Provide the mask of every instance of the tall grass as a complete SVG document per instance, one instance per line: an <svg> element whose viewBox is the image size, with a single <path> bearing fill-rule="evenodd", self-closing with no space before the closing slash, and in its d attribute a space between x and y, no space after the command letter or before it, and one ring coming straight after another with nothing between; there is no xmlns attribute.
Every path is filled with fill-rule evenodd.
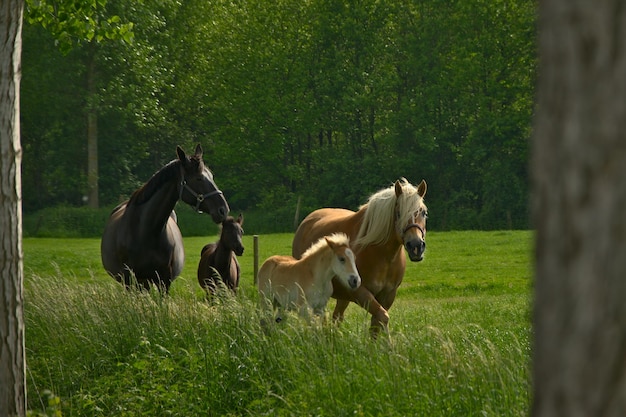
<svg viewBox="0 0 626 417"><path fill-rule="evenodd" d="M369 318L366 312L352 305L342 325L307 323L294 316L277 325L262 329L253 286L247 281L238 297L222 297L208 304L191 276L175 281L175 291L167 298L155 293L129 293L111 279L66 275L61 264L52 273L27 275L26 286L26 313L29 408L39 410L46 409L44 390L51 390L61 401L54 409L66 416L194 416L198 415L221 416L348 416L420 416L517 416L527 414L529 399L529 328L527 291L498 291L477 285L478 290L468 293L453 279L437 278L447 285L445 294L437 297L428 289L422 294L417 293L424 276L407 276L409 288L416 288L400 296L391 311L392 323L389 333L371 341L368 330ZM269 250L279 253L289 239L280 235Z"/></svg>

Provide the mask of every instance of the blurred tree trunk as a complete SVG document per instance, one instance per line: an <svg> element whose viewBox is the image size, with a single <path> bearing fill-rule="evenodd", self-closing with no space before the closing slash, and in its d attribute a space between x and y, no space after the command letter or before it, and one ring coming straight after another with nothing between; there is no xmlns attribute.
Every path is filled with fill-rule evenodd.
<svg viewBox="0 0 626 417"><path fill-rule="evenodd" d="M22 224L21 205L21 155L19 113L19 98L22 18L24 5L22 0L1 0L0 5L0 416L24 416L26 407L25 358L23 309L23 265L21 228Z"/></svg>
<svg viewBox="0 0 626 417"><path fill-rule="evenodd" d="M532 168L534 183L533 219L536 229L536 254L533 371L534 386L532 416L626 416L626 3L620 0L554 0L539 3L539 48L540 66Z"/></svg>
<svg viewBox="0 0 626 417"><path fill-rule="evenodd" d="M87 172L88 192L88 206L92 208L99 208L99 191L98 180L99 176L98 155L98 131L97 127L98 115L96 93L96 72L95 45L91 41L88 47L90 49L87 64L87 95L89 102L87 108L87 138L88 160Z"/></svg>

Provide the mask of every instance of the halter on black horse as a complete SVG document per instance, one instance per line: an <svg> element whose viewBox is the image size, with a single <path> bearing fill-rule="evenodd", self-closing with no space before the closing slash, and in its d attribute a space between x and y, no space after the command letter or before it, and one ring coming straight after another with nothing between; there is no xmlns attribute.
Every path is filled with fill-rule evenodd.
<svg viewBox="0 0 626 417"><path fill-rule="evenodd" d="M203 212L199 209L201 204L206 198L219 194L223 195L223 192L216 187L216 189L210 192L205 194L201 194L197 193L189 186L184 178L181 182L180 187L179 200L181 200L184 189L188 190L196 199L196 204L194 208L196 212L201 213Z"/></svg>

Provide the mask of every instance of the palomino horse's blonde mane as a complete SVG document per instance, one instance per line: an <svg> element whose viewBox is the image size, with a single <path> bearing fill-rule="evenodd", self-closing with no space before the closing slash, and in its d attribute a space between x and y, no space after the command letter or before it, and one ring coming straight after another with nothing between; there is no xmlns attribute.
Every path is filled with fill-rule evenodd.
<svg viewBox="0 0 626 417"><path fill-rule="evenodd" d="M304 252L301 258L302 259L306 258L316 252L328 246L326 239L330 240L337 245L342 245L349 246L349 239L347 235L343 233L335 233L325 237L323 237L318 240Z"/></svg>
<svg viewBox="0 0 626 417"><path fill-rule="evenodd" d="M361 206L359 210L365 209L365 215L357 237L354 243L356 247L362 247L370 245L383 244L388 241L394 232L394 219L400 233L402 227L410 222L413 223L412 218L419 208L427 209L422 198L418 193L418 189L407 181L405 178L400 178L400 184L402 188L402 193L399 198L396 198L395 189L394 185L379 191L370 196L367 203ZM396 219L396 215L400 216Z"/></svg>

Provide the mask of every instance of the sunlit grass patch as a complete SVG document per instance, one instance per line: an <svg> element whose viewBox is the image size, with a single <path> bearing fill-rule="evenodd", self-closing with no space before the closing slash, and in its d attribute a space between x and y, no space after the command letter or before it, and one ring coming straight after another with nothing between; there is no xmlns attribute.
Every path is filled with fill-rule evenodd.
<svg viewBox="0 0 626 417"><path fill-rule="evenodd" d="M530 300L527 266L514 266L528 261L528 233L516 232L500 236L485 232L478 240L486 247L506 246L498 257L487 252L463 272L466 261L455 252L465 235L450 240L446 234L429 235L430 255L423 263L409 265L406 279L391 310L389 332L372 341L369 332L369 314L354 304L347 309L345 321L340 326L308 322L295 317L263 329L251 272L251 250L241 262L245 277L238 297L223 297L207 301L194 276L201 245L211 240L196 238L186 241L188 265L165 298L156 290L148 292L127 291L110 277L60 263L38 275L33 269L26 275L26 336L30 409L42 409L50 390L60 401L58 407L64 415L99 416L146 415L240 415L329 416L362 415L520 416L528 413L529 396ZM483 279L495 257L500 259L513 279L511 287L490 286ZM291 235L260 236L263 253L285 253L291 242ZM462 285L444 271L450 267L465 275ZM81 242L91 254L99 242ZM46 247L37 248L46 258ZM82 261L78 251L74 260Z"/></svg>

